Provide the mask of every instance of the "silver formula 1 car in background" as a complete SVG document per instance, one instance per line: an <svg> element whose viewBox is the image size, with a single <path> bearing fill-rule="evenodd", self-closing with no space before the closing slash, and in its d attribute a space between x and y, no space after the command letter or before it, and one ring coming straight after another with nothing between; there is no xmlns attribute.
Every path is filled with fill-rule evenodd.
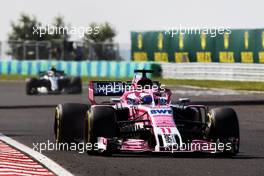
<svg viewBox="0 0 264 176"><path fill-rule="evenodd" d="M26 81L26 93L27 95L46 94L58 94L62 93L69 94L74 94L81 93L82 91L82 81L80 77L70 77L65 74L64 71L58 70L54 67L53 67L46 71L40 72L39 73L38 77L27 78Z"/></svg>

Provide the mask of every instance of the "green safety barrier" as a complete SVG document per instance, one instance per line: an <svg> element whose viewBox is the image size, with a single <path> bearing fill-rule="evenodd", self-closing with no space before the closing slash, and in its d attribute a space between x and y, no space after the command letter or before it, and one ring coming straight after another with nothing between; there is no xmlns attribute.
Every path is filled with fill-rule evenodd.
<svg viewBox="0 0 264 176"><path fill-rule="evenodd" d="M59 70L63 70L66 74L76 76L98 77L115 78L129 78L133 77L135 69L155 69L156 71L152 76L161 76L161 68L159 64L148 62L131 62L119 61L121 62L115 61L67 61L45 60L0 60L0 74L4 74L11 75L9 74L18 75L35 75L42 71L48 70L51 66L55 66Z"/></svg>

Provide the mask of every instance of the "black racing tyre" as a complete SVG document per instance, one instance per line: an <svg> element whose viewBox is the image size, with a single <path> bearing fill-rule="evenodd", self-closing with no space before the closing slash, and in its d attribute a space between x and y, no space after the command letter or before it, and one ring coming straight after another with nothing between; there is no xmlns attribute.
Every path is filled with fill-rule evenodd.
<svg viewBox="0 0 264 176"><path fill-rule="evenodd" d="M44 79L40 79L39 81L38 79L38 85L36 86L41 87L46 87L48 91L51 91L51 82L48 80Z"/></svg>
<svg viewBox="0 0 264 176"><path fill-rule="evenodd" d="M230 144L229 149L225 148L224 150L224 154L226 154L230 156L236 155L239 151L240 134L239 133L239 124L237 115L235 111L231 108L215 108L210 110L209 114L209 118L211 122L211 124L209 132L209 138L214 140L215 141L220 140L218 141L222 142L226 144L228 143Z"/></svg>
<svg viewBox="0 0 264 176"><path fill-rule="evenodd" d="M82 91L82 82L81 77L73 77L71 80L71 86L73 87L74 91L74 93L81 93Z"/></svg>
<svg viewBox="0 0 264 176"><path fill-rule="evenodd" d="M88 150L88 154L95 154L97 149L96 150L95 143L97 143L97 138L100 137L110 138L117 137L118 131L118 127L116 117L116 113L114 108L110 106L103 106L99 105L101 106L92 106L87 113L85 120L84 129L84 136L86 145L88 143L93 145L93 149L89 151Z"/></svg>
<svg viewBox="0 0 264 176"><path fill-rule="evenodd" d="M58 83L59 90L63 90L63 89L68 87L70 85L70 81L72 81L68 78L62 78L64 79L60 79L59 78Z"/></svg>
<svg viewBox="0 0 264 176"><path fill-rule="evenodd" d="M56 107L55 112L55 118L54 127L55 139L56 143L70 143L75 142L73 143L79 142L84 139L83 138L84 120L84 119L87 112L90 106L86 104L72 103L68 103L64 104L60 104Z"/></svg>
<svg viewBox="0 0 264 176"><path fill-rule="evenodd" d="M37 90L38 83L38 79L36 78L27 78L26 81L26 94L29 95L33 95L38 93Z"/></svg>

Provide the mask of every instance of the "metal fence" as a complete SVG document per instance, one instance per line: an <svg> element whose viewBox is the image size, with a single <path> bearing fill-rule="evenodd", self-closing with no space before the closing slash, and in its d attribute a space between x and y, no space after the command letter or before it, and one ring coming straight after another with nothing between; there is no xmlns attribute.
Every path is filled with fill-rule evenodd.
<svg viewBox="0 0 264 176"><path fill-rule="evenodd" d="M130 60L130 46L127 44L123 44L120 51L120 44L116 43L85 43L81 41L67 41L55 40L53 41L18 41L0 42L0 59L19 60L73 60L77 61L82 60Z"/></svg>

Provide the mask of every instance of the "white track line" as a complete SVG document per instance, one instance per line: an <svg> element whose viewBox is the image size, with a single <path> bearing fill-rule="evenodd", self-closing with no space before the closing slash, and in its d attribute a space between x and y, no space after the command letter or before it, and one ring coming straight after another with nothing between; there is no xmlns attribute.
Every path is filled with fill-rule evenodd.
<svg viewBox="0 0 264 176"><path fill-rule="evenodd" d="M51 171L57 175L62 176L73 176L73 174L72 174L68 171L58 164L56 163L52 160L38 152L16 141L11 138L6 136L1 133L0 134L0 140L1 140L14 147L22 152L26 153L29 157L30 156L40 163L42 164Z"/></svg>

